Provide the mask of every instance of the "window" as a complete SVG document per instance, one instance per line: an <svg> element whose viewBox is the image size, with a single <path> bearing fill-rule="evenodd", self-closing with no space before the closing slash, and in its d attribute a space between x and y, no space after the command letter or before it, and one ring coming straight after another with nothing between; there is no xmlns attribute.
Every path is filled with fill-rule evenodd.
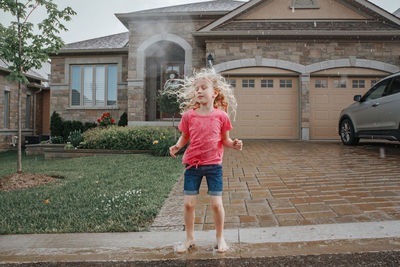
<svg viewBox="0 0 400 267"><path fill-rule="evenodd" d="M26 114L25 121L25 128L30 128L30 117L31 111L30 113L31 104L30 106L31 102L31 96L29 95L27 95L26 100L26 111L25 116Z"/></svg>
<svg viewBox="0 0 400 267"><path fill-rule="evenodd" d="M273 80L261 80L261 87L264 88L273 88Z"/></svg>
<svg viewBox="0 0 400 267"><path fill-rule="evenodd" d="M393 80L390 86L390 88L387 94L388 95L390 95L400 93L400 76L393 78Z"/></svg>
<svg viewBox="0 0 400 267"><path fill-rule="evenodd" d="M375 86L378 81L379 80L371 80L371 87Z"/></svg>
<svg viewBox="0 0 400 267"><path fill-rule="evenodd" d="M365 101L377 99L383 96L385 91L385 90L390 83L391 79L387 79L377 84L367 92L363 98Z"/></svg>
<svg viewBox="0 0 400 267"><path fill-rule="evenodd" d="M365 88L365 80L352 80L352 87L355 88Z"/></svg>
<svg viewBox="0 0 400 267"><path fill-rule="evenodd" d="M327 83L328 85L327 80L315 80L315 88L325 88L329 87L327 85Z"/></svg>
<svg viewBox="0 0 400 267"><path fill-rule="evenodd" d="M229 82L228 83L234 88L236 88L236 80L232 79L227 81Z"/></svg>
<svg viewBox="0 0 400 267"><path fill-rule="evenodd" d="M334 80L334 88L345 88L347 87L346 80Z"/></svg>
<svg viewBox="0 0 400 267"><path fill-rule="evenodd" d="M75 65L71 67L71 106L103 106L116 105L117 101L117 65L103 65L81 66Z"/></svg>
<svg viewBox="0 0 400 267"><path fill-rule="evenodd" d="M4 124L4 128L9 128L9 110L10 96L10 92L8 91L4 91Z"/></svg>
<svg viewBox="0 0 400 267"><path fill-rule="evenodd" d="M280 88L292 88L292 80L280 80Z"/></svg>
<svg viewBox="0 0 400 267"><path fill-rule="evenodd" d="M242 80L242 87L244 88L251 87L249 88L254 88L255 86L255 80Z"/></svg>

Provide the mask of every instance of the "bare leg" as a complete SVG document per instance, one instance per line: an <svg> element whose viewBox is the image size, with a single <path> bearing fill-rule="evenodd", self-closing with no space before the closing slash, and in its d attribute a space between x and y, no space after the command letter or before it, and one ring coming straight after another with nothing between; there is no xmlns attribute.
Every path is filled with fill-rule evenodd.
<svg viewBox="0 0 400 267"><path fill-rule="evenodd" d="M216 231L216 235L218 250L218 252L222 253L228 250L229 248L225 241L224 236L223 238L224 221L225 213L222 200L222 196L212 196L211 199L211 206L213 210L214 214L214 218Z"/></svg>
<svg viewBox="0 0 400 267"><path fill-rule="evenodd" d="M194 237L194 224L195 212L195 208L197 197L197 195L185 195L184 198L184 215L185 225L186 235L186 239L182 245L177 248L177 253L182 253L186 252L189 247L193 246L195 242Z"/></svg>

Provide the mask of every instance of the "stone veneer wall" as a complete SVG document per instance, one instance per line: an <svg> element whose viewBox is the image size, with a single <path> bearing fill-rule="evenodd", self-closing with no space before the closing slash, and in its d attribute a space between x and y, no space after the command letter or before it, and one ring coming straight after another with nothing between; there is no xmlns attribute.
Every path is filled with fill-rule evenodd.
<svg viewBox="0 0 400 267"><path fill-rule="evenodd" d="M347 58L354 56L360 59L367 59L380 61L395 65L400 65L400 41L387 41L373 40L369 41L365 40L361 41L339 41L335 40L325 41L312 40L282 41L231 41L224 40L220 41L206 41L207 45L207 53L211 53L214 57L215 64L222 63L228 61L259 56L263 58L278 59L306 65L323 61L336 59Z"/></svg>
<svg viewBox="0 0 400 267"><path fill-rule="evenodd" d="M201 19L192 20L183 18L178 20L167 20L163 19L157 20L145 20L138 22L132 22L130 25L129 52L128 81L128 121L145 121L146 114L145 105L145 90L144 79L138 78L137 61L137 51L141 44L152 37L158 35L162 35L171 34L183 39L192 47L192 69L198 69L205 66L206 56L206 52L204 42L193 38L192 33L193 32L211 22L213 20L207 19L199 20ZM191 73L185 73L185 75L190 75Z"/></svg>
<svg viewBox="0 0 400 267"><path fill-rule="evenodd" d="M10 145L13 136L17 135L17 124L18 102L18 84L14 82L6 80L5 77L9 74L5 72L0 72L0 150L8 149L12 148ZM21 117L22 135L32 135L33 119L33 98L34 94L31 92L31 109L30 124L30 128L26 129L25 127L26 113L25 107L26 103L26 98L28 91L30 94L30 90L26 88L26 86L22 85L22 93L21 98L22 110ZM4 128L4 92L8 89L10 93L9 114L9 128Z"/></svg>
<svg viewBox="0 0 400 267"><path fill-rule="evenodd" d="M308 65L329 60L348 58L354 61L355 58L360 59L374 60L398 66L400 65L400 41L381 41L377 40L351 41L317 41L319 40L307 41L247 41L207 40L207 54L210 53L214 56L214 63L218 64L230 61L251 58L255 58L257 62L261 59L276 59L288 61L295 64ZM310 77L310 73L299 73L300 99L300 115L301 139L305 140L309 140L310 114L310 100L309 95Z"/></svg>
<svg viewBox="0 0 400 267"><path fill-rule="evenodd" d="M68 56L65 55L52 57L51 76L50 116L55 110L65 120L78 120L84 122L96 122L104 112L110 112L117 124L122 113L127 111L127 72L128 56L125 54L121 55L117 55L98 55ZM118 63L117 105L117 108L70 108L70 101L69 68L70 64L106 64L109 63Z"/></svg>

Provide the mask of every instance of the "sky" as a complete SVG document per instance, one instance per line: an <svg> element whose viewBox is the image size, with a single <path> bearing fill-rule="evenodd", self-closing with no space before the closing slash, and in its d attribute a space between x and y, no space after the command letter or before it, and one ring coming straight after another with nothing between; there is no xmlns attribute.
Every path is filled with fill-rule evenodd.
<svg viewBox="0 0 400 267"><path fill-rule="evenodd" d="M94 38L124 32L128 31L125 27L114 15L116 13L125 13L168 6L199 2L210 1L208 0L125 0L54 0L60 9L69 6L78 14L72 18L72 21L65 24L69 31L59 34L65 43L70 43ZM371 0L369 1L393 14L400 6L400 0ZM39 9L32 14L35 14L29 19L33 22L37 22L43 19L45 12ZM0 10L0 21L4 26L8 26L11 17Z"/></svg>

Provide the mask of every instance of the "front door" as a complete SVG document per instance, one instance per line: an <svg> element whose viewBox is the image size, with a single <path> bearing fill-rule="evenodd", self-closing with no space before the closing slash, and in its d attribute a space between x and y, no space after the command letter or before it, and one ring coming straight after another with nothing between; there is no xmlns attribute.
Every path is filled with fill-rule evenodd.
<svg viewBox="0 0 400 267"><path fill-rule="evenodd" d="M168 80L177 79L182 79L183 77L183 63L173 63L169 62L163 64L162 67L161 88L163 88L165 84ZM166 119L171 118L173 117L169 114L163 113L159 111L159 107L157 105L157 118L160 119ZM179 117L179 114L175 114L174 117Z"/></svg>

